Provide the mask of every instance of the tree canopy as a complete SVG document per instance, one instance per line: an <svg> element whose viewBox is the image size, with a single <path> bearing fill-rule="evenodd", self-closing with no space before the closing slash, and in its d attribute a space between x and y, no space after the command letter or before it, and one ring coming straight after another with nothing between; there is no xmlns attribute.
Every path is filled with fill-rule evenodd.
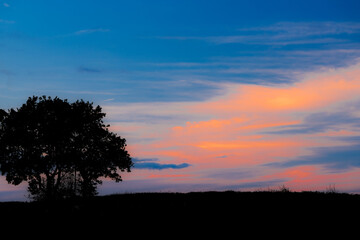
<svg viewBox="0 0 360 240"><path fill-rule="evenodd" d="M0 109L0 171L2 175L6 175L6 179L10 184L18 185L24 181L28 181L28 191L33 199L58 199L76 196L90 197L97 194L97 186L102 183L101 177L109 178L118 182L123 180L118 172L130 171L133 163L129 154L126 150L126 140L109 131L109 125L105 125L103 121L105 115L100 106L94 107L92 103L81 100L71 103L57 97L53 98L44 96L40 97L32 96L20 108L5 110Z"/></svg>

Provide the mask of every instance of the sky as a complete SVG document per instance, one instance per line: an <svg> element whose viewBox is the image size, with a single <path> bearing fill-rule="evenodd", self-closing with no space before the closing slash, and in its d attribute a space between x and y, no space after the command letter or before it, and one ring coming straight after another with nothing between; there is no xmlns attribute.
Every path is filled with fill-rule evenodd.
<svg viewBox="0 0 360 240"><path fill-rule="evenodd" d="M269 1L265 0L151 0L101 0L52 0L0 0L0 109L18 108L29 96L38 95L57 96L72 101L84 99L102 107L111 130L127 140L127 147L135 164L131 172L122 174L123 182L115 183L105 179L99 190L100 194L144 192L173 192L277 189L281 185L296 191L324 191L333 185L340 192L360 193L360 0L304 0L300 1L280 0ZM26 184L11 186L0 176L0 201L26 199Z"/></svg>

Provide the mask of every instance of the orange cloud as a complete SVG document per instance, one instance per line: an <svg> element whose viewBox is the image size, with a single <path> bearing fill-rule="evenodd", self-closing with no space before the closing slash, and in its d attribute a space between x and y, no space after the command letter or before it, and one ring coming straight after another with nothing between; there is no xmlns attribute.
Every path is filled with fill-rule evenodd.
<svg viewBox="0 0 360 240"><path fill-rule="evenodd" d="M225 142L202 142L195 146L200 148L213 150L217 149L221 149L225 150L230 149L237 149L242 150L240 149L257 148L266 148L283 147L281 148L298 145L298 143L296 142L282 141L276 142L278 141L229 141Z"/></svg>
<svg viewBox="0 0 360 240"><path fill-rule="evenodd" d="M241 118L236 117L231 119L221 120L214 119L207 121L191 122L187 122L185 127L177 126L172 129L177 132L183 131L185 130L189 132L194 131L201 131L201 129L210 129L208 128L215 129L223 129L224 127L239 123L242 123L247 120Z"/></svg>
<svg viewBox="0 0 360 240"><path fill-rule="evenodd" d="M134 139L128 144L131 154L139 158L157 158L160 163L188 163L192 166L181 170L181 174L176 170L170 171L162 170L161 174L152 174L151 170L143 171L136 170L142 179L151 178L173 178L195 183L206 183L213 180L209 178L202 178L201 174L208 171L237 168L257 168L263 176L235 182L237 183L249 181L265 181L273 179L288 179L287 184L292 187L302 190L313 183L317 186L328 183L333 179L345 186L350 183L346 181L347 175L331 174L324 173L319 166L303 166L286 169L279 169L268 167L266 171L261 166L267 163L288 161L301 155L310 154L309 147L321 147L338 146L342 144L349 144L336 139L343 136L360 136L359 130L346 128L342 129L339 122L339 129L291 136L287 134L265 133L273 128L281 129L301 126L306 116L313 113L343 109L349 101L360 99L360 64L352 67L310 75L302 81L289 86L264 86L233 84L229 93L225 96L214 98L204 102L186 103L148 104L141 106L137 104L123 108L108 108L116 111L127 111L132 114L138 110L145 116L155 114L163 119L172 119L165 116L181 116L187 120L181 121L177 120L159 123L154 121L144 122L135 122L133 129L130 122L123 128L113 128L122 131L130 130L137 131ZM143 142L143 138L156 139ZM231 184L231 180L226 180L224 184Z"/></svg>
<svg viewBox="0 0 360 240"><path fill-rule="evenodd" d="M303 81L290 86L274 87L239 85L227 96L191 105L187 109L195 115L204 114L213 115L211 119L202 121L188 122L184 125L179 125L172 127L168 135L164 136L163 140L157 143L157 156L164 156L171 157L178 163L184 158L192 165L200 164L204 167L230 167L253 166L270 162L280 161L281 158L289 158L308 153L306 148L313 147L338 145L340 141L334 142L320 137L337 136L343 136L351 132L344 130L337 132L307 134L302 136L272 135L264 134L265 130L277 127L290 127L294 125L300 125L305 115L328 108L330 109L337 104L360 97L360 69L356 67L334 72L314 75ZM304 172L288 172L300 176ZM172 146L177 149L169 151ZM226 156L219 160L218 156Z"/></svg>
<svg viewBox="0 0 360 240"><path fill-rule="evenodd" d="M314 76L290 86L275 87L271 87L255 85L241 85L237 87L225 98L198 104L190 108L195 112L202 112L207 111L220 114L225 113L257 113L287 111L311 110L316 109L341 101L351 100L355 97L359 98L360 86L359 78L360 74L359 64L347 71L344 70L331 74L318 75Z"/></svg>

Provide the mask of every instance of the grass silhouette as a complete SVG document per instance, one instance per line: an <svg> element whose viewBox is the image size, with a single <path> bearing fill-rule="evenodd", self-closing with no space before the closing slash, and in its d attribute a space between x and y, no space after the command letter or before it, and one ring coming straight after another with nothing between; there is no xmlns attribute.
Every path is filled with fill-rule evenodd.
<svg viewBox="0 0 360 240"><path fill-rule="evenodd" d="M121 216L129 219L155 215L159 217L203 217L208 215L220 217L230 215L246 217L279 215L286 216L297 215L301 216L310 215L340 215L349 211L360 213L360 195L356 194L341 193L337 192L334 186L330 186L325 192L312 191L294 192L284 186L282 186L277 189L260 190L251 192L238 192L234 191L212 192L168 193L133 193L99 196L87 199L71 199L54 202L0 202L0 213L3 219L23 219L29 217L38 217L42 219L56 218L71 219L109 219Z"/></svg>
<svg viewBox="0 0 360 240"><path fill-rule="evenodd" d="M160 193L133 193L99 196L87 199L71 199L55 202L0 202L0 221L2 229L7 230L7 226L26 227L30 229L50 229L61 232L66 236L71 235L75 232L81 236L85 234L91 236L93 232L114 235L128 233L146 237L162 235L168 238L196 236L211 236L215 234L225 239L232 237L234 233L241 231L242 236L256 236L263 233L267 236L280 236L293 238L293 234L299 231L310 236L315 236L315 232L321 236L335 229L339 229L339 225L348 227L355 223L354 219L360 214L360 195L335 192L312 192L308 191L300 192L292 192L289 188L281 187L277 189L271 189L263 191L243 192L230 191L216 192Z"/></svg>

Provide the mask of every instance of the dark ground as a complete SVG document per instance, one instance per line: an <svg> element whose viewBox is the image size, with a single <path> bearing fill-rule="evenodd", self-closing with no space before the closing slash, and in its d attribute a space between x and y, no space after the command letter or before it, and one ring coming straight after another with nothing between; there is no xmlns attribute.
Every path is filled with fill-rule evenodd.
<svg viewBox="0 0 360 240"><path fill-rule="evenodd" d="M32 215L52 216L54 214L61 216L88 217L88 216L109 217L118 214L127 214L131 215L136 214L154 214L166 216L175 214L184 215L194 215L204 213L222 214L231 213L245 213L251 209L258 212L271 213L294 214L303 214L310 211L326 212L331 213L343 212L349 210L355 212L360 210L360 195L355 194L337 193L309 192L239 192L227 191L225 192L202 192L180 193L145 193L123 194L103 196L98 196L91 199L80 199L66 200L58 202L0 202L0 215L10 217Z"/></svg>
<svg viewBox="0 0 360 240"><path fill-rule="evenodd" d="M174 231L181 231L181 228L188 229L196 228L198 230L208 225L207 233L211 230L215 231L219 226L232 228L237 227L245 232L248 225L262 231L264 227L271 228L275 227L274 231L289 230L289 227L297 226L303 229L323 228L325 234L336 230L341 225L345 225L350 228L354 225L358 226L360 213L360 195L340 193L305 192L229 192L203 192L181 193L143 193L100 196L85 200L81 199L69 200L58 202L0 202L0 217L2 223L13 224L30 224L51 225L59 222L64 226L73 227L77 224L82 223L89 228L85 231L90 231L98 227L99 223L115 225L122 231L131 229L136 232L146 230L162 231L165 226L172 226Z"/></svg>

